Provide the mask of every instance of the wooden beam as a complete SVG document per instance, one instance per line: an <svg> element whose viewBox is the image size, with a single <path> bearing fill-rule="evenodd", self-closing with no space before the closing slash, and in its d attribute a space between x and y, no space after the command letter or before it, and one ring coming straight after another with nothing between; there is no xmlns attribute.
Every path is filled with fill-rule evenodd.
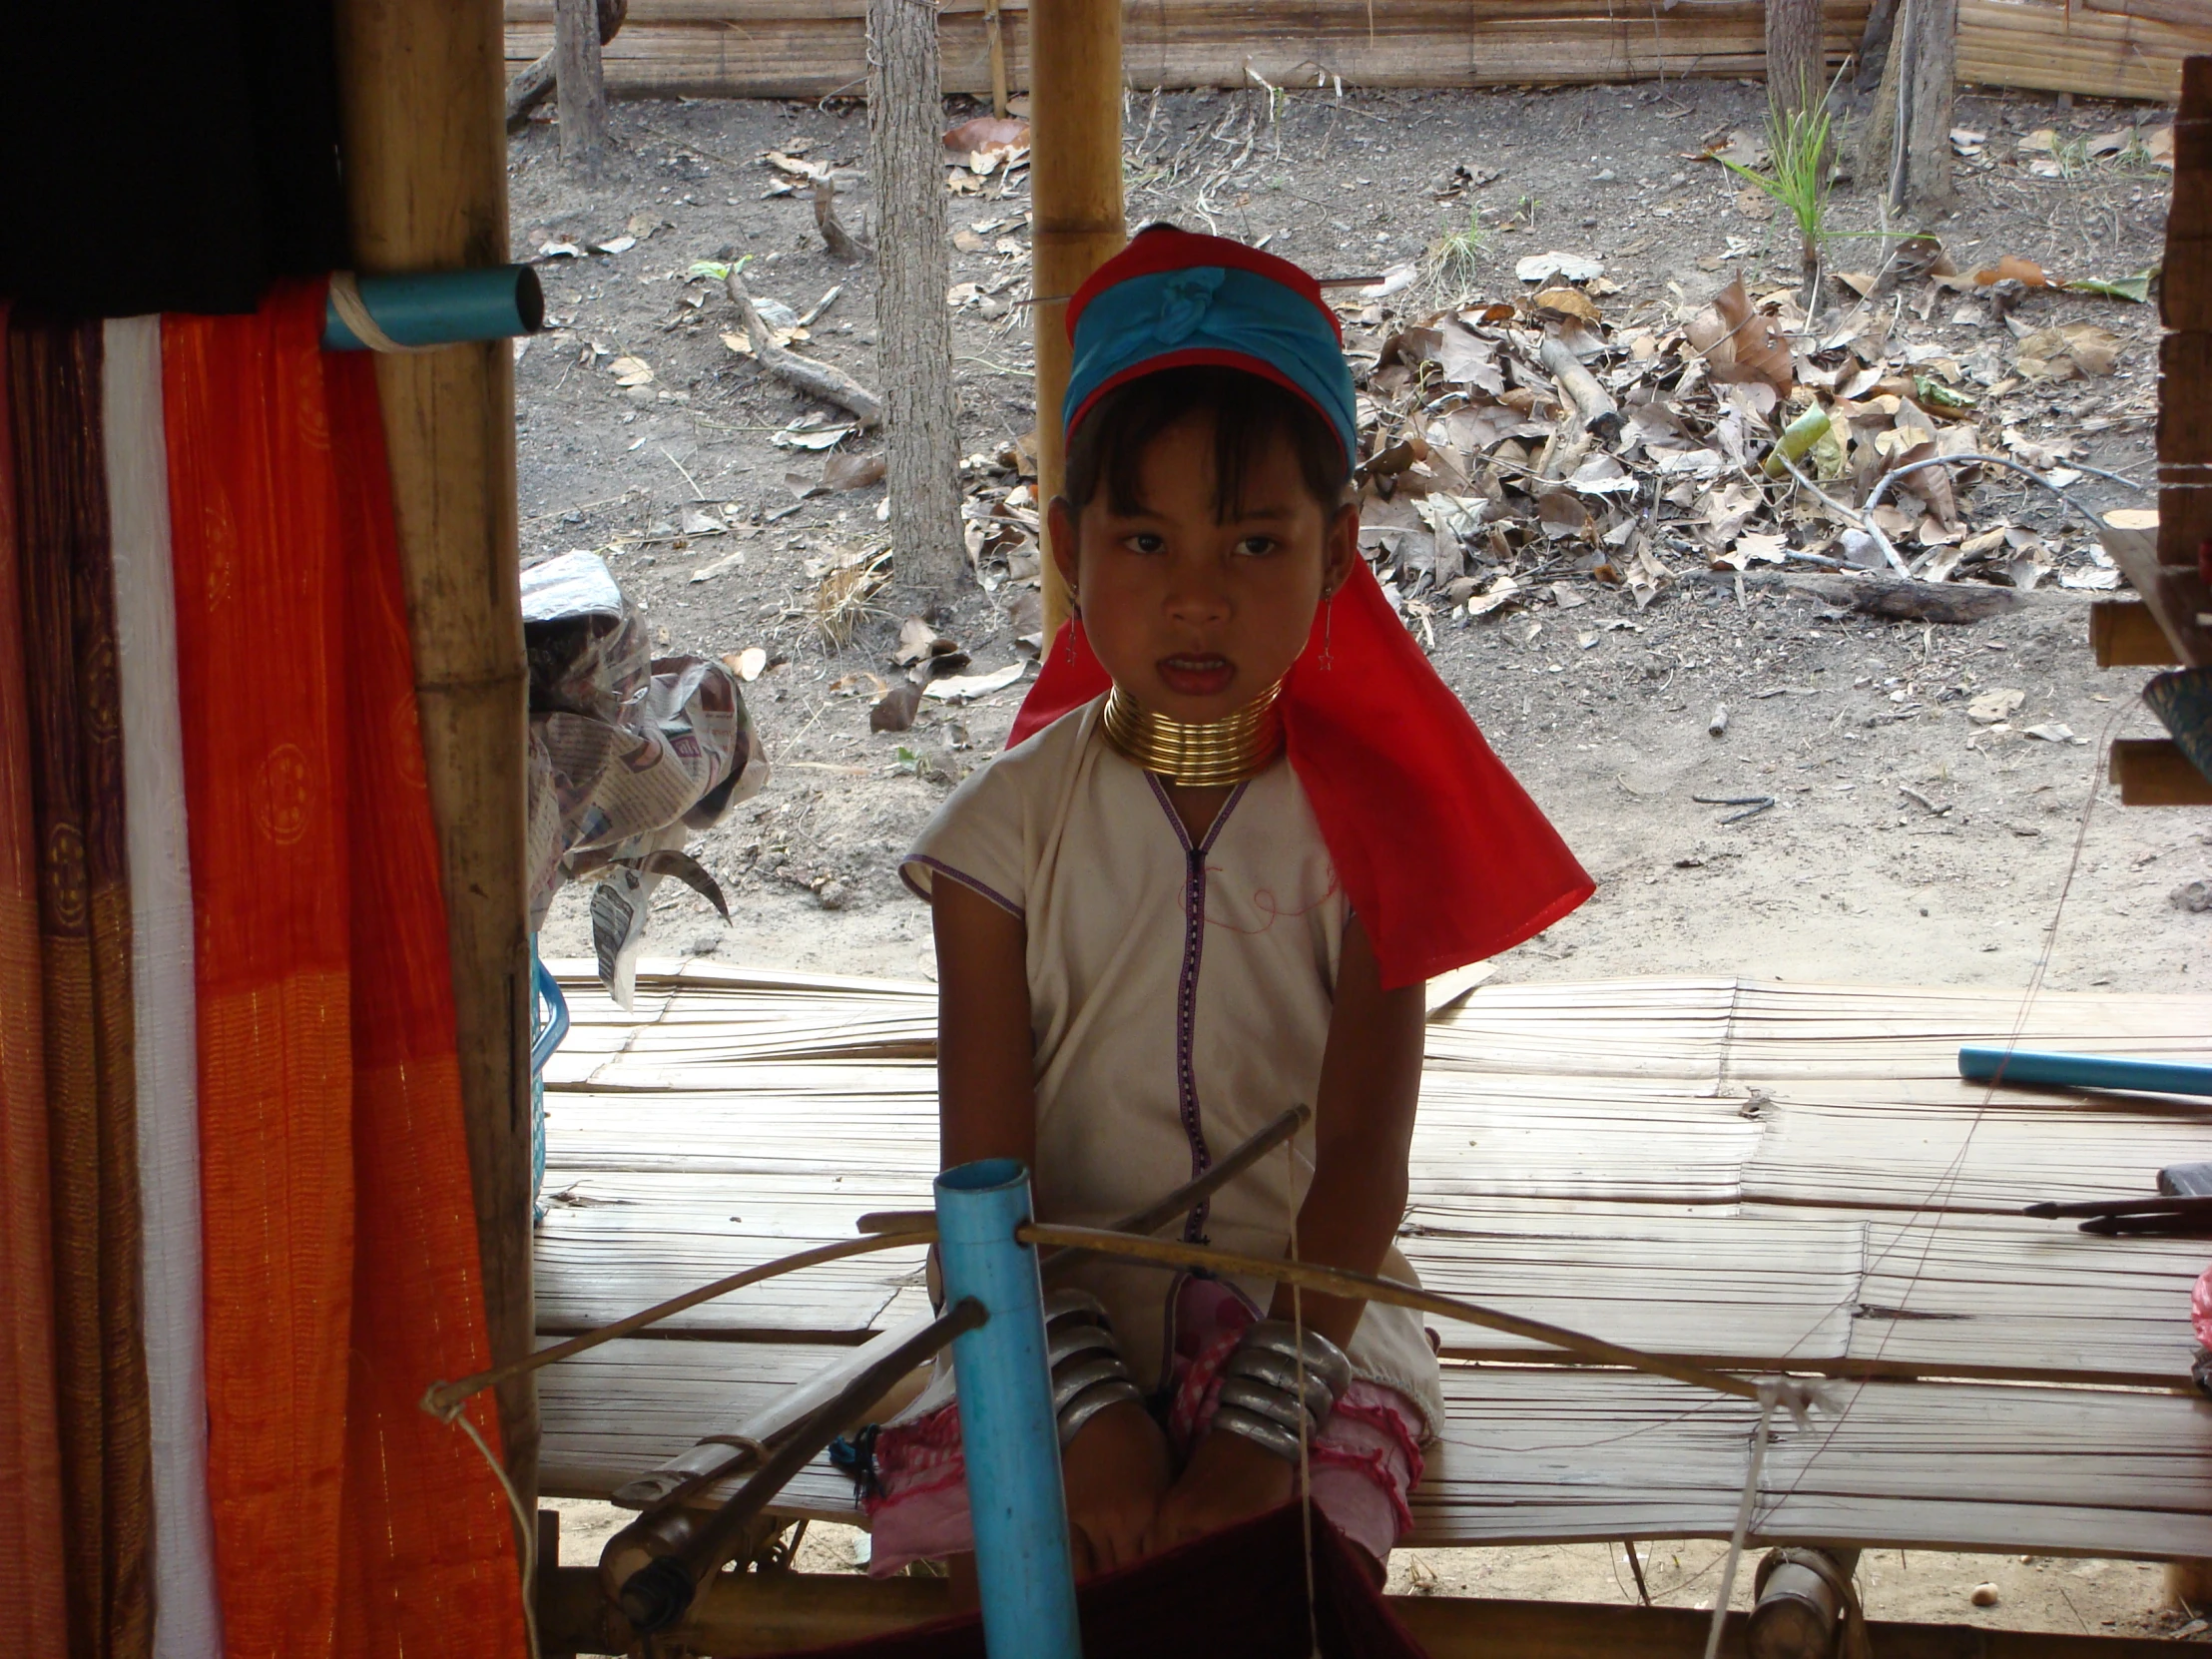
<svg viewBox="0 0 2212 1659"><path fill-rule="evenodd" d="M376 359L410 629L427 780L441 853L459 1053L486 1311L494 1363L521 1358L532 1346L528 971L524 877L525 673L519 599L512 350L504 339ZM497 0L337 0L335 17L348 214L356 267L367 274L502 265L508 256L501 16ZM534 1498L539 1432L534 1385L526 1378L498 1394L506 1465L529 1513Z"/></svg>
<svg viewBox="0 0 2212 1659"><path fill-rule="evenodd" d="M2109 765L2109 780L2119 787L2123 806L2212 806L2212 785L2169 739L2119 739L2113 743Z"/></svg>
<svg viewBox="0 0 2212 1659"><path fill-rule="evenodd" d="M1062 405L1071 366L1065 301L1089 275L1126 243L1122 169L1122 11L1119 0L1031 0L1032 226L1036 400L1039 462L1038 501L1045 506L1060 492L1064 475ZM1049 556L1043 567L1045 628L1048 640L1068 613L1068 595Z"/></svg>
<svg viewBox="0 0 2212 1659"><path fill-rule="evenodd" d="M687 1623L663 1639L711 1659L744 1659L892 1633L952 1613L947 1580L783 1573L725 1574L704 1590ZM1693 1609L1428 1596L1390 1596L1388 1605L1433 1659L1701 1659L1710 1615ZM2149 1659L2174 1652L2170 1643L2147 1639L2063 1635L1946 1625L1870 1622L1872 1650L1884 1659ZM547 1656L627 1652L619 1616L608 1607L596 1568L561 1568L547 1574L540 1600L541 1641ZM1721 1651L1731 1659L1745 1659L1744 1614L1732 1614Z"/></svg>
<svg viewBox="0 0 2212 1659"><path fill-rule="evenodd" d="M2094 602L2090 615L2090 643L2098 668L2153 666L2174 666L2178 659L2148 606L2136 601L2107 601Z"/></svg>

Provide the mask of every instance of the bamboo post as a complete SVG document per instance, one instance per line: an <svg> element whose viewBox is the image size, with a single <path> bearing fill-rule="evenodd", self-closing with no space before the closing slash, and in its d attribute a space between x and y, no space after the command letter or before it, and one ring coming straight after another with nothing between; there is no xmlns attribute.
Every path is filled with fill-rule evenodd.
<svg viewBox="0 0 2212 1659"><path fill-rule="evenodd" d="M1065 329L1066 297L1126 241L1123 207L1121 136L1122 61L1120 0L1033 0L1029 11L1032 193L1033 313L1040 505L1060 492L1065 468L1060 415L1071 364ZM1050 556L1043 561L1045 627L1048 637L1068 615L1068 597Z"/></svg>
<svg viewBox="0 0 2212 1659"><path fill-rule="evenodd" d="M524 835L525 671L520 620L511 345L502 339L376 359L431 804L441 850L459 1054L486 1309L495 1364L523 1357L532 1344L528 969L522 854ZM348 215L357 269L377 273L504 265L507 253L502 15L498 0L339 0L335 10ZM506 1464L528 1514L534 1510L539 1434L534 1383L525 1376L498 1393Z"/></svg>
<svg viewBox="0 0 2212 1659"><path fill-rule="evenodd" d="M2162 320L2168 331L2162 342L2160 395L2157 434L2159 473L2159 559L2162 564L2196 566L2212 535L2212 57L2192 57L2184 65L2182 98L2175 126L2174 174L2161 288Z"/></svg>

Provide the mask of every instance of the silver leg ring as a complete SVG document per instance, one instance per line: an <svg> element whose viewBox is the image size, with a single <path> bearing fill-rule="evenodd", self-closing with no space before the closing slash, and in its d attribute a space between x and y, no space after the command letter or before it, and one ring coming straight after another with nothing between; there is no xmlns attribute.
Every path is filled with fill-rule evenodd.
<svg viewBox="0 0 2212 1659"><path fill-rule="evenodd" d="M1281 1393L1286 1399L1298 1398L1302 1375L1297 1363L1269 1350L1240 1348L1231 1355L1224 1368L1224 1377L1248 1380ZM1325 1423L1334 1409L1338 1396L1330 1391L1327 1382L1309 1369L1303 1376L1305 1404L1317 1423Z"/></svg>
<svg viewBox="0 0 2212 1659"><path fill-rule="evenodd" d="M1113 1405L1126 1401L1141 1403L1142 1395L1134 1383L1124 1377L1095 1383L1070 1400L1057 1414L1059 1443L1064 1450L1095 1415Z"/></svg>
<svg viewBox="0 0 2212 1659"><path fill-rule="evenodd" d="M1268 1419L1295 1436L1304 1428L1310 1438L1319 1433L1319 1423L1300 1406L1293 1395L1248 1379L1237 1378L1226 1381L1220 1390L1218 1403Z"/></svg>
<svg viewBox="0 0 2212 1659"><path fill-rule="evenodd" d="M1097 1384L1113 1381L1129 1382L1127 1366L1117 1354L1076 1360L1059 1368L1052 1377L1054 1413L1064 1409L1086 1390Z"/></svg>
<svg viewBox="0 0 2212 1659"><path fill-rule="evenodd" d="M1214 1430L1230 1432L1252 1441L1286 1461L1295 1464L1301 1460L1301 1449L1298 1435L1275 1422L1235 1406L1223 1405L1217 1409L1211 1425Z"/></svg>

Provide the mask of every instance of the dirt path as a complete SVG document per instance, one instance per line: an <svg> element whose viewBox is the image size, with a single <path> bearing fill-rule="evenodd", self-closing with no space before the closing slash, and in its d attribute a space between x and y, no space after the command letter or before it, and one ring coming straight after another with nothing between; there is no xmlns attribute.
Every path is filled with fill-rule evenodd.
<svg viewBox="0 0 2212 1659"><path fill-rule="evenodd" d="M1679 563L1652 603L1582 580L1528 610L1439 615L1433 660L1601 883L1590 904L1498 964L1502 978L1554 980L1694 972L1812 980L2027 986L2045 948L2051 988L2186 989L2203 976L2212 822L2201 810L2123 811L2100 780L2103 741L2156 730L2135 699L2142 672L2097 673L2088 658L2086 593L2046 588L2014 614L1963 627L1875 622L1781 576L1736 583ZM774 664L746 693L775 757L776 781L701 847L738 915L728 930L688 893L661 898L649 950L899 977L933 973L926 914L896 880L897 855L954 782L997 749L1020 689L959 709L929 705L907 734L869 733L870 676L891 679L896 610L865 616L842 645L819 626L821 576L878 544L879 487L806 496L824 456L772 441L818 409L722 342L738 323L717 282L687 278L694 262L752 255L752 290L803 311L842 284L801 347L869 380L873 321L869 271L828 258L803 199L771 195L767 150L862 169L865 121L852 107L703 102L616 108L617 163L593 192L561 178L552 131L535 125L512 147L514 249L622 247L542 265L554 332L529 344L518 366L524 555L602 549L669 649L725 654L761 646ZM1667 318L1744 274L1793 275L1796 248L1721 169L1688 156L1714 135L1757 127L1763 88L1694 82L1540 93L1293 94L1271 112L1259 94L1132 96L1132 218L1215 226L1329 273L1374 273L1414 260L1477 212L1489 227L1470 267L1475 287L1515 296L1514 261L1552 248L1603 258L1621 314ZM1978 97L1960 102L1960 127L1985 135L1940 237L1963 270L2012 254L2064 273L2116 276L2153 265L2162 244L2166 175L2085 154L2085 141L2150 113ZM952 203L954 282L975 284L954 318L963 452L993 456L1028 430L1025 191L995 178ZM2158 1574L2137 1565L1885 1554L1873 1564L1871 1612L2058 1630L2151 1629ZM2148 480L2156 321L2149 307L2041 291L2021 302L2039 326L2089 319L2121 338L2110 377L2012 388L1989 424ZM1400 1558L1399 1578L1455 1589L1619 1600L1627 1577L1616 1550L1586 1546ZM1019 660L1018 623L977 591L939 622L982 672ZM2028 492L1983 483L1966 502L1969 518L2039 527L2070 569L2086 569L2086 544ZM2004 336L1998 322L1941 307L1898 325L1963 360ZM1695 1602L1711 1547L1647 1549L1664 1600ZM588 952L585 904L565 892L544 932L548 955ZM1737 823L1696 797L1773 798L1774 806ZM1872 205L1846 193L1836 220L1853 232L1875 224ZM1480 855L1470 846L1407 846L1417 861ZM685 510L705 507L725 530L686 535ZM1997 1581L1995 1609L1969 1609L1965 1590ZM849 224L865 213L865 181L840 204ZM2127 492L2099 484L2090 500L2129 505ZM2019 146L2047 128L2053 150Z"/></svg>

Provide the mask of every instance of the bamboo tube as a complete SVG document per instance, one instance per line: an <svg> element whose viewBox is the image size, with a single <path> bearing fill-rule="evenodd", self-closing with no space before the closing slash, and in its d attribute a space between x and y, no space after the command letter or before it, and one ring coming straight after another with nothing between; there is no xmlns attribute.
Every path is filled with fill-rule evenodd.
<svg viewBox="0 0 2212 1659"><path fill-rule="evenodd" d="M1033 307L1040 506L1058 495L1065 475L1061 409L1072 363L1065 329L1066 297L1126 241L1122 189L1121 118L1122 61L1120 0L1032 0L1029 10L1033 228L1032 232ZM1066 588L1049 556L1043 562L1044 617L1047 640L1069 613Z"/></svg>
<svg viewBox="0 0 2212 1659"><path fill-rule="evenodd" d="M1668 1356L1656 1355L1382 1278L1315 1264L1248 1256L1171 1241L1137 1237L1106 1230L1032 1223L1016 1228L1016 1238L1025 1244L1085 1250L1172 1267L1200 1267L1216 1275L1241 1275L1297 1285L1318 1294L1402 1306L1446 1316L1542 1342L1598 1364L1630 1369L1740 1397L1757 1399L1758 1387L1752 1382Z"/></svg>
<svg viewBox="0 0 2212 1659"><path fill-rule="evenodd" d="M511 346L504 339L376 360L430 797L442 856L460 1070L491 1353L496 1363L527 1355L533 1334L524 833L525 671L520 620ZM497 0L339 0L335 10L348 219L357 267L363 274L501 266L507 262L502 16ZM534 1383L523 1376L501 1389L499 1404L505 1461L526 1513L534 1510L539 1429Z"/></svg>

